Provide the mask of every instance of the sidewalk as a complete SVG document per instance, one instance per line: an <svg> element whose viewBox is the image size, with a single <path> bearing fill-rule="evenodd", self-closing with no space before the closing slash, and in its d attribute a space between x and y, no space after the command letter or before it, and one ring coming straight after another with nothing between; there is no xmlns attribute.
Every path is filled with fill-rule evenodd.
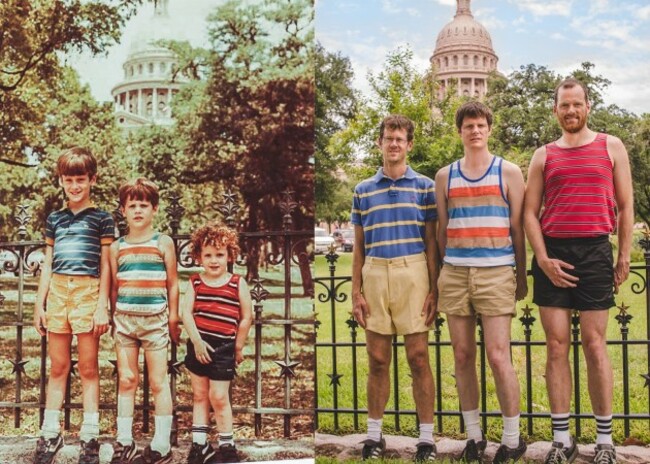
<svg viewBox="0 0 650 464"><path fill-rule="evenodd" d="M340 461L348 459L360 459L361 441L366 438L366 434L359 434L340 436L321 434L317 433L315 437L316 456L324 456L336 458ZM397 459L401 458L412 461L417 439L409 437L384 435L387 445L385 457ZM650 464L650 447L634 446L616 446L618 464ZM450 459L459 457L465 444L465 440L456 440L444 438L436 438L437 457ZM536 442L529 445L524 458L531 462L542 463L551 445L551 442ZM574 462L578 464L590 464L594 456L594 444L591 445L579 445L579 456ZM489 460L493 458L499 445L490 441L487 448L486 454Z"/></svg>
<svg viewBox="0 0 650 464"><path fill-rule="evenodd" d="M302 458L313 458L313 440L292 440L280 439L272 441L260 441L247 439L236 441L241 461L285 461ZM37 437L0 437L0 464L32 464L33 457L36 446ZM56 464L77 464L79 453L79 440L71 440L57 453ZM112 446L113 438L100 438L100 464L109 464L112 454ZM185 464L191 443L187 442L181 442L178 447L174 448L172 464ZM143 448L148 442L139 443Z"/></svg>

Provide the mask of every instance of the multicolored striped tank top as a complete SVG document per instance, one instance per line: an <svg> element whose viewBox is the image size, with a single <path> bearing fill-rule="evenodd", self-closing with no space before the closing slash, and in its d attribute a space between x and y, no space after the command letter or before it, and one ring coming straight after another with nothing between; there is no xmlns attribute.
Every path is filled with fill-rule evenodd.
<svg viewBox="0 0 650 464"><path fill-rule="evenodd" d="M156 233L148 241L139 243L128 243L123 236L119 239L118 264L117 280L118 284L118 292L116 310L121 313L141 315L154 315L163 312L167 306L167 275L162 253L157 245L161 234Z"/></svg>
<svg viewBox="0 0 650 464"><path fill-rule="evenodd" d="M232 275L228 282L218 287L207 285L198 274L190 277L190 281L193 286L195 293L193 312L195 322L202 339L207 341L214 340L234 339L237 333L241 311L239 297L239 284L240 276L236 274Z"/></svg>
<svg viewBox="0 0 650 464"><path fill-rule="evenodd" d="M557 238L578 238L593 237L612 234L616 226L616 213L615 190L613 179L613 166L607 150L607 134L598 133L593 142L579 147L563 148L554 143L546 145L546 160L544 168L544 209L540 220L542 231L545 236Z"/></svg>
<svg viewBox="0 0 650 464"><path fill-rule="evenodd" d="M447 229L447 241L444 262L450 265L472 267L485 267L515 265L514 250L510 230L510 213L509 204L503 190L502 177L502 158L494 156L490 166L482 177L475 179L470 179L464 176L460 167L460 160L450 164L447 197L449 222Z"/></svg>

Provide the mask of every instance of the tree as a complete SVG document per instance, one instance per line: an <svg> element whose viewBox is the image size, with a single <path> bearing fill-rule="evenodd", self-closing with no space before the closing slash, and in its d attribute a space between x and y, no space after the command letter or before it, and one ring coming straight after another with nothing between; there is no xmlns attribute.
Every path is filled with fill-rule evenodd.
<svg viewBox="0 0 650 464"><path fill-rule="evenodd" d="M45 155L45 146L37 142L46 138L44 133L48 115L44 112L45 102L54 98L52 91L64 71L59 62L58 54L73 51L89 51L93 54L102 53L111 45L119 40L121 28L142 0L85 1L81 0L43 0L36 3L24 0L7 0L0 3L0 163L21 166L36 166L38 161Z"/></svg>
<svg viewBox="0 0 650 464"><path fill-rule="evenodd" d="M631 139L626 140L632 168L632 174L634 186L634 192L635 212L638 217L648 225L650 225L650 113L645 113L636 121L631 135Z"/></svg>

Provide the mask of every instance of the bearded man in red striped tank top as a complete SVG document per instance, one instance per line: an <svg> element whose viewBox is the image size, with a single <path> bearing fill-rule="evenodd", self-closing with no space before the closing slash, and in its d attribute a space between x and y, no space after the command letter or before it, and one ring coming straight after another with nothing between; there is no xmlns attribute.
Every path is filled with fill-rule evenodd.
<svg viewBox="0 0 650 464"><path fill-rule="evenodd" d="M552 447L545 460L547 464L573 462L578 453L575 441L569 434L569 417L572 386L569 359L571 310L579 310L582 344L587 366L589 391L597 428L595 464L611 464L617 462L611 434L613 385L612 370L606 348L606 333L609 310L615 304L613 295L628 276L632 238L633 214L632 180L627 152L621 140L613 136L592 131L586 126L590 107L587 87L573 77L560 82L555 91L554 112L562 129L561 138L536 150L530 163L524 213L526 232L535 254L532 265L534 281L534 303L540 306L540 314L547 341L546 379L554 437ZM617 261L615 266L609 236L617 231L619 245Z"/></svg>

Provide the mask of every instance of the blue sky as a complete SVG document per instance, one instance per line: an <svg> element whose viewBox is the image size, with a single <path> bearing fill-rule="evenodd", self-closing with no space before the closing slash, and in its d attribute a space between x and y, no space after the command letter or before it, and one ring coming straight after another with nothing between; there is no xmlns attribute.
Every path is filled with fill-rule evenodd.
<svg viewBox="0 0 650 464"><path fill-rule="evenodd" d="M650 0L627 1L603 0L471 0L471 9L475 19L484 25L491 34L493 46L499 58L498 69L506 75L524 65L531 63L545 66L557 73L564 75L579 67L581 62L588 61L596 64L594 71L613 82L604 95L606 104L613 103L638 114L650 113ZM413 51L418 67L423 70L427 67L435 46L437 35L444 25L452 20L456 10L456 0L316 0L316 37L328 51L337 51L350 58L355 74L354 87L365 93L368 89L366 75L369 70L380 70L387 53L399 46L408 45Z"/></svg>

